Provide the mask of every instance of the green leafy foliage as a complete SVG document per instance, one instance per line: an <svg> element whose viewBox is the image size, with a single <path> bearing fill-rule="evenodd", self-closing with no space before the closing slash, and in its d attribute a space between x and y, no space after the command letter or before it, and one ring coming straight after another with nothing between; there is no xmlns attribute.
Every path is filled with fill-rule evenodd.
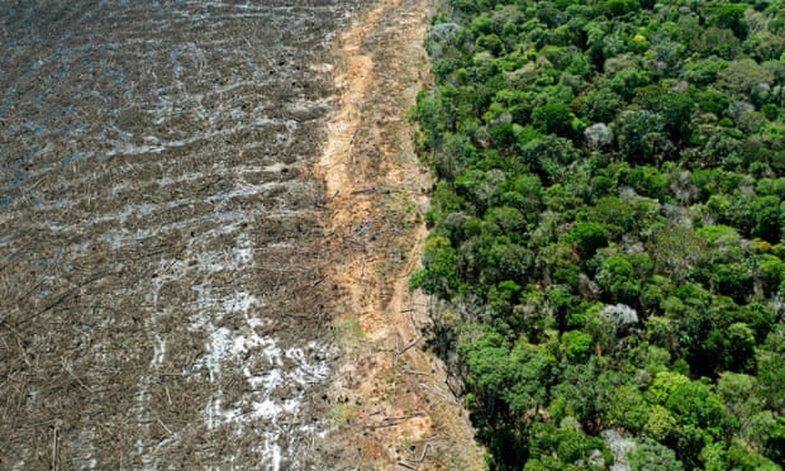
<svg viewBox="0 0 785 471"><path fill-rule="evenodd" d="M453 315L440 317L447 359L465 382L466 402L492 469L541 470L606 469L619 458L636 470L775 470L785 462L785 148L785 3L772 1L526 0L445 0L427 45L433 60L434 86L419 95L415 115L420 124L419 150L438 176L427 217L431 234L423 252L423 269L413 275L411 284L443 299ZM627 441L612 444L608 429Z"/></svg>

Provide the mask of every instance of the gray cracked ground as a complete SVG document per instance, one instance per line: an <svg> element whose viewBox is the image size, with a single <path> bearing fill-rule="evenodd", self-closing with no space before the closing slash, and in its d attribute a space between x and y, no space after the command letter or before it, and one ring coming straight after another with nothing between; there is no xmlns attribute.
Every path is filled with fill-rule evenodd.
<svg viewBox="0 0 785 471"><path fill-rule="evenodd" d="M269 0L240 3L213 1L135 2L37 0L20 2L0 1L0 420L0 469L46 469L56 460L60 469L319 468L320 439L328 426L329 407L323 394L334 352L326 327L329 313L320 287L323 185L307 172L307 164L318 158L326 117L333 103L331 41L359 6L352 0Z"/></svg>

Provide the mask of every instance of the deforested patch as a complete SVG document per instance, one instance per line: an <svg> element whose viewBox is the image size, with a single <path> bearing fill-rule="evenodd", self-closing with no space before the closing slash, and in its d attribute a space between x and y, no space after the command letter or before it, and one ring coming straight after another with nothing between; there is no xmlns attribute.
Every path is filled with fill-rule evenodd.
<svg viewBox="0 0 785 471"><path fill-rule="evenodd" d="M38 1L0 4L0 149L0 391L0 468L21 469L314 469L319 467L320 442L328 428L325 389L337 353L327 327L332 310L325 294L323 241L324 187L308 168L320 151L327 115L334 105L332 39L360 7L356 0L287 3L279 0L243 4L206 1L148 4L143 2Z"/></svg>

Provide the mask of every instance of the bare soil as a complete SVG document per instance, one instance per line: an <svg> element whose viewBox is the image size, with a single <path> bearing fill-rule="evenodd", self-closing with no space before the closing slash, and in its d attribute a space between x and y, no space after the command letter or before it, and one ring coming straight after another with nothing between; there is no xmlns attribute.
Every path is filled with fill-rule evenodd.
<svg viewBox="0 0 785 471"><path fill-rule="evenodd" d="M427 206L427 192L432 182L427 170L418 161L413 145L414 129L406 114L427 78L427 58L423 49L428 13L428 0L383 0L340 37L341 66L335 81L340 92L339 105L328 124L328 139L318 170L324 177L332 215L327 232L337 258L328 280L338 289L335 328L343 339L344 354L330 395L333 405L332 416L336 429L327 439L334 469L482 469L483 452L474 440L468 417L448 384L444 365L424 347L429 330L428 297L408 291L408 276L417 268L426 231L422 215Z"/></svg>

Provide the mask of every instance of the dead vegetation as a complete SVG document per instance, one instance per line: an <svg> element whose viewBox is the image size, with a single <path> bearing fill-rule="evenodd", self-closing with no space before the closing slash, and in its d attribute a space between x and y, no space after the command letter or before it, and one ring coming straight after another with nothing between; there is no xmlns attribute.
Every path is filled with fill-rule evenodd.
<svg viewBox="0 0 785 471"><path fill-rule="evenodd" d="M153 4L135 2L37 1L1 4L0 117L0 389L0 469L131 469L227 467L282 469L317 467L319 436L327 427L329 409L324 390L331 363L337 354L329 327L332 287L324 281L326 256L321 223L326 214L323 184L309 172L310 159L318 155L333 91L330 40L354 8L352 2L266 2L259 6L201 2Z"/></svg>

